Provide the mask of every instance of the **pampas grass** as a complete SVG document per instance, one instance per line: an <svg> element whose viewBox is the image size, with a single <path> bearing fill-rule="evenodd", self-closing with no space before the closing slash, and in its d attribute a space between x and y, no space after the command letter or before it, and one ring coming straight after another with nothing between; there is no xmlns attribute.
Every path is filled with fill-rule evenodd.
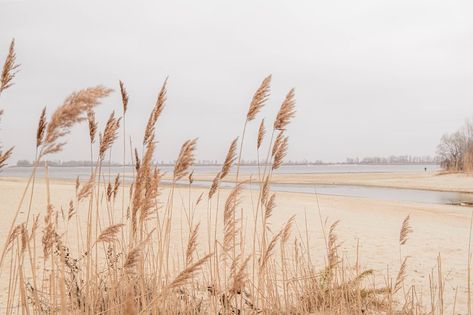
<svg viewBox="0 0 473 315"><path fill-rule="evenodd" d="M0 95L7 89L13 85L13 81L18 71L19 66L16 62L15 39L12 39L6 59L4 63L0 78Z"/></svg>
<svg viewBox="0 0 473 315"><path fill-rule="evenodd" d="M40 157L61 151L66 142L57 142L65 136L70 133L70 128L74 125L81 122L86 119L84 115L98 105L100 100L110 94L112 90L99 85L97 87L85 89L70 95L58 109L54 112L46 129L45 140L41 148Z"/></svg>

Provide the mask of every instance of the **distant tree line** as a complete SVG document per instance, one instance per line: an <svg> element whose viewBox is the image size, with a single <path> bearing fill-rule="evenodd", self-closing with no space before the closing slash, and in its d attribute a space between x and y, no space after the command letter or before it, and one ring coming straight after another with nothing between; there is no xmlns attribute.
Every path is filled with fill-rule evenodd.
<svg viewBox="0 0 473 315"><path fill-rule="evenodd" d="M346 161L347 164L436 164L440 163L440 159L438 157L426 156L397 155L399 156L392 155L387 157L381 157L373 156L375 157L353 158L347 158Z"/></svg>
<svg viewBox="0 0 473 315"><path fill-rule="evenodd" d="M40 166L45 166L47 162L48 167L76 167L95 166L95 164L90 162L91 161L55 161L50 160L46 161L42 161L40 162ZM33 166L33 162L32 162L28 160L18 160L16 166L21 167L29 167ZM101 164L107 166L121 166L122 164L112 162L110 163L106 161Z"/></svg>
<svg viewBox="0 0 473 315"><path fill-rule="evenodd" d="M443 135L437 148L437 153L441 161L441 166L448 171L469 172L473 171L473 120L469 118L460 129L452 133Z"/></svg>

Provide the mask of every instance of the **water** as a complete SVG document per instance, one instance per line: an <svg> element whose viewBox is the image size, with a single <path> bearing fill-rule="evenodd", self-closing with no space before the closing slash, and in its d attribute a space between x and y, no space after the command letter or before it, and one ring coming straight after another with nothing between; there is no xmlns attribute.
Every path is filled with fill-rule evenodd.
<svg viewBox="0 0 473 315"><path fill-rule="evenodd" d="M278 169L277 173L288 174L286 173L299 174L342 173L386 173L409 172L415 172L424 171L424 167L429 171L436 171L440 169L438 165L425 164L413 165L364 165L342 164L331 164L329 165L286 165ZM49 174L50 178L61 179L74 179L78 176L82 179L90 177L90 167L49 167ZM0 173L0 177L29 177L33 168L27 167L6 167ZM192 167L196 174L215 174L221 170L221 166L217 165L201 165ZM258 174L258 166L242 166L239 173L246 174ZM123 166L114 166L110 168L111 174L123 173ZM160 170L169 173L173 171L173 166L164 165L166 166L159 166ZM125 173L131 174L133 171L133 167L125 167ZM38 176L44 176L44 168L39 168L37 172ZM108 174L110 167L103 167L102 174Z"/></svg>
<svg viewBox="0 0 473 315"><path fill-rule="evenodd" d="M342 196L359 197L382 200L436 204L448 204L473 205L473 194L467 193L433 191L413 189L405 189L372 187L349 185L324 185L302 184L279 184L271 184L272 191L313 193ZM394 173L423 171L425 166L428 171L439 171L439 165L351 165L341 164L339 165L298 165L284 166L279 169L278 173L312 174L323 173L365 173L388 172ZM49 167L49 177L57 179L74 179L78 176L83 180L90 176L90 167ZM28 167L9 167L0 173L0 177L28 177L31 173L32 169ZM193 167L196 173L205 173L216 174L222 166L210 165ZM244 174L255 174L259 171L256 166L242 166L240 172ZM110 167L111 174L123 173L123 167ZM209 187L212 183L208 181L196 181L194 185ZM161 171L172 172L173 166L161 166ZM253 189L258 189L258 185L249 184L244 188ZM125 167L125 173L131 174L134 170L130 167ZM221 183L221 187L234 187L232 183ZM44 176L44 169L40 168L37 176ZM105 167L102 171L106 177L110 169Z"/></svg>

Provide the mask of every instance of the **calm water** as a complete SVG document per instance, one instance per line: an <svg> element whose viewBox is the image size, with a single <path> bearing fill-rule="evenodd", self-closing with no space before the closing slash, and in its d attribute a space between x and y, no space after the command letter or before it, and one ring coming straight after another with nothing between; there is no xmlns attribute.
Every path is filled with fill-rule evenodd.
<svg viewBox="0 0 473 315"><path fill-rule="evenodd" d="M366 165L336 164L332 165L297 165L283 166L276 172L281 173L290 173L301 174L306 173L310 174L323 173L364 173L399 172L410 172L423 171L425 167L429 171L434 171L439 170L439 165ZM49 167L49 177L57 179L75 179L78 175L82 178L87 178L90 174L90 167ZM7 167L0 172L0 176L23 177L30 177L32 168L27 167ZM206 173L215 174L221 170L221 166L213 165L208 165L204 166L194 166L195 173ZM246 174L257 174L259 169L255 166L241 166L240 172ZM111 174L123 173L123 167L120 166L116 167L110 167ZM172 172L173 166L160 166L161 171ZM133 173L132 167L125 167L125 173ZM109 168L104 166L102 174L108 174ZM38 175L44 175L44 168L38 169Z"/></svg>
<svg viewBox="0 0 473 315"><path fill-rule="evenodd" d="M466 193L444 192L410 189L404 189L341 185L284 184L271 184L272 191L296 192L358 197L383 200L413 202L435 204L462 204L466 205L473 204L473 194ZM429 171L435 171L439 170L439 165L316 165L304 166L298 165L296 166L284 166L277 172L282 173L307 173L311 174L322 173L343 173L408 172L423 171L425 167ZM59 179L74 179L78 176L84 180L90 176L90 167L49 167L49 177ZM12 167L4 169L0 176L5 177L11 176L18 177L28 177L31 173L32 168L24 167ZM195 173L209 173L214 174L221 170L221 166L194 166ZM240 172L245 173L257 174L258 171L256 166L242 166ZM123 167L110 167L110 174L123 173ZM194 185L205 187L209 187L212 182L204 181L194 182ZM166 172L172 172L172 166L164 166L160 168ZM258 185L247 185L246 188L251 189L258 189ZM224 187L233 187L234 184L228 183L220 183ZM130 174L133 171L131 167L126 167L125 172ZM103 175L107 176L109 169L107 166L103 171ZM44 170L39 168L38 175L44 176Z"/></svg>

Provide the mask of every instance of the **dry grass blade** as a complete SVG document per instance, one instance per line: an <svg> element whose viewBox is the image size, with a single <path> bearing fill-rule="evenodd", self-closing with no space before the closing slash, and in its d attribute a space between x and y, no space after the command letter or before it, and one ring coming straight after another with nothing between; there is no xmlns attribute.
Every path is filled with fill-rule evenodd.
<svg viewBox="0 0 473 315"><path fill-rule="evenodd" d="M400 235L399 239L400 245L404 245L407 242L409 234L413 232L413 230L411 226L410 225L410 215L407 215L405 219L403 221L402 226L400 231Z"/></svg>
<svg viewBox="0 0 473 315"><path fill-rule="evenodd" d="M118 131L120 124L120 118L116 118L113 111L106 124L105 129L103 135L100 139L100 144L99 153L100 159L102 162L105 156L105 152L110 148L117 137Z"/></svg>
<svg viewBox="0 0 473 315"><path fill-rule="evenodd" d="M154 133L156 123L164 108L166 100L166 96L167 92L166 88L167 82L167 77L164 82L158 95L158 97L154 108L150 115L145 131L143 142L144 146L145 145L149 142L151 138Z"/></svg>
<svg viewBox="0 0 473 315"><path fill-rule="evenodd" d="M236 158L237 142L238 138L237 136L232 142L229 148L224 162L220 174L220 179L222 180L228 174L231 167L234 162L235 162Z"/></svg>
<svg viewBox="0 0 473 315"><path fill-rule="evenodd" d="M9 51L4 64L3 67L0 79L0 94L5 90L15 84L12 82L17 73L19 65L15 63L16 61L15 44L15 40L13 39L10 44Z"/></svg>
<svg viewBox="0 0 473 315"><path fill-rule="evenodd" d="M123 108L123 112L124 116L127 110L128 102L129 99L128 94L123 82L120 79L119 83L121 95Z"/></svg>
<svg viewBox="0 0 473 315"><path fill-rule="evenodd" d="M40 118L38 124L36 139L36 146L37 148L40 147L43 141L46 128L47 124L46 119L46 107L44 107L40 116Z"/></svg>
<svg viewBox="0 0 473 315"><path fill-rule="evenodd" d="M89 132L90 143L94 143L98 126L98 125L95 118L95 112L91 109L90 108L87 112L87 118L88 122Z"/></svg>
<svg viewBox="0 0 473 315"><path fill-rule="evenodd" d="M265 104L270 94L270 86L272 75L268 75L262 82L260 86L255 93L250 104L249 109L247 115L247 121L252 121Z"/></svg>
<svg viewBox="0 0 473 315"><path fill-rule="evenodd" d="M194 277L196 273L200 270L202 266L213 254L211 253L212 254L208 254L193 264L184 269L170 284L166 286L166 290L171 290L186 284L190 279Z"/></svg>
<svg viewBox="0 0 473 315"><path fill-rule="evenodd" d="M187 175L188 169L194 162L194 153L196 146L197 139L191 139L193 140L188 140L182 145L181 150L175 165L174 174L174 180L176 181Z"/></svg>
<svg viewBox="0 0 473 315"><path fill-rule="evenodd" d="M10 158L13 152L14 147L11 147L11 148L4 152L0 152L0 168L4 167L6 165L6 161Z"/></svg>
<svg viewBox="0 0 473 315"><path fill-rule="evenodd" d="M274 124L274 128L278 130L284 130L290 121L295 115L295 90L291 89L284 100L276 117Z"/></svg>
<svg viewBox="0 0 473 315"><path fill-rule="evenodd" d="M120 231L124 224L117 224L110 226L103 231L102 232L97 239L97 243L103 242L108 243L115 242L113 241L118 241L117 235Z"/></svg>
<svg viewBox="0 0 473 315"><path fill-rule="evenodd" d="M264 124L264 119L262 119L258 130L257 141L257 149L259 149L260 148L264 138L265 134L266 134L266 130Z"/></svg>
<svg viewBox="0 0 473 315"><path fill-rule="evenodd" d="M99 104L100 99L109 95L112 90L98 85L97 87L89 88L71 94L57 110L53 114L47 127L45 139L42 150L41 155L44 155L61 151L65 143L58 143L57 141L62 137L66 135L70 132L70 128L75 124L81 122L85 119L84 115L87 111L92 109Z"/></svg>

